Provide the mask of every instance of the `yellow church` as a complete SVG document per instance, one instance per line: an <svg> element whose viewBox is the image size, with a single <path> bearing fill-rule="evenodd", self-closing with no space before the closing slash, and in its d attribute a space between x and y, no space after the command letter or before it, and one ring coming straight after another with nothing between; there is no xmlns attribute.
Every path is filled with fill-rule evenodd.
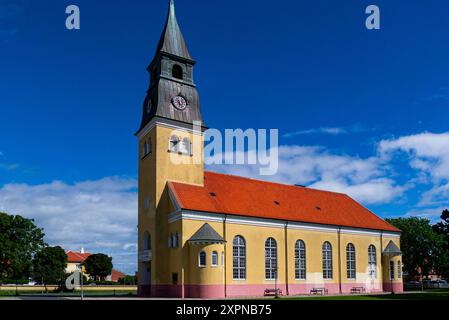
<svg viewBox="0 0 449 320"><path fill-rule="evenodd" d="M337 294L383 292L399 292L403 291L400 243L400 231L386 222L345 194L316 190L305 187L279 184L205 171L203 161L194 161L203 158L203 134L206 128L196 128L191 124L203 121L200 111L199 95L193 77L194 61L188 50L176 18L174 4L171 0L167 20L153 60L149 66L150 84L143 106L142 124L136 135L139 142L138 249L138 286L140 296L200 298L253 297L266 295ZM197 148L193 147L195 139L201 142Z"/></svg>

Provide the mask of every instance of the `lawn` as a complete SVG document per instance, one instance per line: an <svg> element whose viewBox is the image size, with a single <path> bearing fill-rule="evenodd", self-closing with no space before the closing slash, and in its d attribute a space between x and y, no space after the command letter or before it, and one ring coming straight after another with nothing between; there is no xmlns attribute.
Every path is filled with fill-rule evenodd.
<svg viewBox="0 0 449 320"><path fill-rule="evenodd" d="M406 292L402 294L398 294L366 295L359 295L337 296L311 296L280 298L286 300L449 300L449 289L435 289L433 290L429 290L413 292Z"/></svg>
<svg viewBox="0 0 449 320"><path fill-rule="evenodd" d="M79 297L81 292L69 293L46 293L46 294L27 292L21 292L17 295L15 291L0 291L0 298L5 297L23 296L32 297L37 297L41 296L50 297ZM84 294L85 297L130 297L137 296L137 291L116 291L110 290L108 291L85 291Z"/></svg>

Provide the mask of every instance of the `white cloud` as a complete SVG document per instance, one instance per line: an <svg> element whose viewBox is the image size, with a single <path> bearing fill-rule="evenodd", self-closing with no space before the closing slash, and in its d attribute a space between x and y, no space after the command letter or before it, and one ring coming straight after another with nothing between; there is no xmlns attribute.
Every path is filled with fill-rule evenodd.
<svg viewBox="0 0 449 320"><path fill-rule="evenodd" d="M413 168L427 173L430 177L436 181L449 180L449 133L445 133L437 134L425 132L425 133L401 137L397 139L384 140L379 143L379 150L382 156L390 156L394 153L400 151L408 154L410 161L410 166Z"/></svg>
<svg viewBox="0 0 449 320"><path fill-rule="evenodd" d="M275 176L259 176L259 166L250 165L236 166L221 166L215 165L208 168L227 173L291 184L307 185L314 188L346 193L365 204L377 204L392 201L403 193L408 187L397 185L393 179L388 178L389 168L378 157L362 158L353 156L334 154L321 147L299 146L279 146L279 170Z"/></svg>
<svg viewBox="0 0 449 320"><path fill-rule="evenodd" d="M90 252L102 252L113 256L115 265L126 272L133 273L136 267L136 247L131 244L136 244L137 207L136 180L117 177L109 177L99 180L81 182L71 185L59 181L38 185L16 184L9 184L0 188L0 211L4 211L35 219L37 225L43 228L46 235L45 240L51 245L59 245L68 250L78 250L83 247Z"/></svg>
<svg viewBox="0 0 449 320"><path fill-rule="evenodd" d="M283 135L284 138L288 138L300 135L317 134L324 134L337 135L347 133L347 129L340 127L320 127L320 128L290 132Z"/></svg>
<svg viewBox="0 0 449 320"><path fill-rule="evenodd" d="M382 157L391 159L401 154L406 154L409 166L417 172L417 181L431 186L430 189L422 193L418 207L432 206L425 213L433 211L434 215L438 215L439 210L438 206L449 206L449 133L442 133L438 134L426 132L424 133L402 137L395 139L381 141L379 145L379 152ZM419 209L420 212L425 209Z"/></svg>

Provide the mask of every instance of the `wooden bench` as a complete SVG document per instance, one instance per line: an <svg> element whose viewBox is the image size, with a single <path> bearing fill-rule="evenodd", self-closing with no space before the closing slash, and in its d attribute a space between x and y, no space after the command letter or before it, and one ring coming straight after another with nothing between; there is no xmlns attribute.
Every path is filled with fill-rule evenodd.
<svg viewBox="0 0 449 320"><path fill-rule="evenodd" d="M278 289L265 289L264 294L264 296L277 296L282 295L282 290Z"/></svg>
<svg viewBox="0 0 449 320"><path fill-rule="evenodd" d="M352 287L351 290L351 294L357 294L366 293L366 291L365 287Z"/></svg>
<svg viewBox="0 0 449 320"><path fill-rule="evenodd" d="M315 295L327 295L328 293L328 289L324 288L313 288L312 290L311 288L310 294Z"/></svg>

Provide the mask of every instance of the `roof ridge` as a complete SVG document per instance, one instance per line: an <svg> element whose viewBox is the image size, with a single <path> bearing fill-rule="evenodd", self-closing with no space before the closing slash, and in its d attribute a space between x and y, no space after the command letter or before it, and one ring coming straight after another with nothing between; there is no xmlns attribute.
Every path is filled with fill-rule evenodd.
<svg viewBox="0 0 449 320"><path fill-rule="evenodd" d="M249 180L257 182L286 187L289 187L293 189L297 188L305 191L320 192L329 194L333 194L337 195L346 196L350 198L350 196L344 193L332 191L323 190L314 188L297 186L284 183L269 181L258 179L247 177L231 174L209 171L206 170L205 173L209 173L218 175L227 176L238 178L246 180Z"/></svg>

